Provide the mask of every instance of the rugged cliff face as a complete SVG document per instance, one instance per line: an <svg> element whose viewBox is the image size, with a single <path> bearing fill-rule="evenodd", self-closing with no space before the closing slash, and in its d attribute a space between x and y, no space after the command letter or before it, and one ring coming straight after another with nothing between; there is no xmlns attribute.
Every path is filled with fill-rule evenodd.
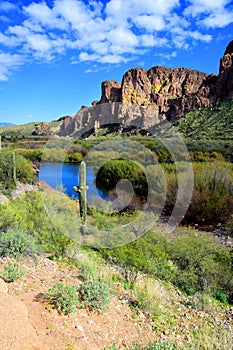
<svg viewBox="0 0 233 350"><path fill-rule="evenodd" d="M232 99L233 99L233 39L228 45L224 53L224 55L220 60L219 75L217 83L217 94L221 97L226 97Z"/></svg>
<svg viewBox="0 0 233 350"><path fill-rule="evenodd" d="M172 69L156 66L147 71L140 69L133 69L125 73L122 82L122 103L132 104L147 105L153 104L157 107L160 114L170 120L178 117L188 111L198 108L206 107L215 100L216 96L214 85L216 78L215 76L209 76L204 73L183 68Z"/></svg>
<svg viewBox="0 0 233 350"><path fill-rule="evenodd" d="M155 66L148 70L140 68L134 68L126 72L123 77L121 83L114 81L104 81L101 86L102 94L100 101L93 103L94 108L82 109L77 113L75 117L64 120L61 130L60 135L70 135L81 129L96 129L97 121L99 126L114 123L118 123L125 126L134 124L136 126L142 128L150 128L157 124L162 120L166 119L170 121L174 121L184 114L190 111L210 106L218 100L225 98L233 99L233 41L231 41L225 50L224 55L220 60L219 75L210 75L195 70L191 70L184 68L177 68L173 69L159 66ZM111 106L111 102L119 102L118 106ZM109 106L104 106L104 104L109 104Z"/></svg>

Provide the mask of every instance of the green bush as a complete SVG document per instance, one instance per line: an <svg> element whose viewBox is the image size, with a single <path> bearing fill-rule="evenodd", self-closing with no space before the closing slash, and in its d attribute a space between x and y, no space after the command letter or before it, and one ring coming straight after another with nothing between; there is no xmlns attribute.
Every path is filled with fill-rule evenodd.
<svg viewBox="0 0 233 350"><path fill-rule="evenodd" d="M0 152L0 183L2 184L3 188L8 188L13 182L14 184L13 173L13 150L7 148L5 149L1 149ZM16 176L17 180L18 180L25 183L33 183L36 179L35 175L35 171L33 168L31 163L22 156L16 152Z"/></svg>
<svg viewBox="0 0 233 350"><path fill-rule="evenodd" d="M177 268L177 272L173 279L173 283L189 294L193 294L199 291L212 294L218 291L229 292L233 286L233 274L231 262L231 253L229 249L218 246L212 239L203 234L197 234L195 231L189 230L188 231L168 244L168 252L171 259Z"/></svg>
<svg viewBox="0 0 233 350"><path fill-rule="evenodd" d="M96 279L88 279L81 284L79 291L82 304L83 307L88 308L92 310L106 310L109 308L110 300L110 292L108 286L103 282Z"/></svg>
<svg viewBox="0 0 233 350"><path fill-rule="evenodd" d="M128 348L128 350L177 350L178 348L174 345L170 344L166 342L159 342L155 341L150 344L146 345L138 343L139 342L134 343L132 347ZM117 348L114 344L109 350L117 350ZM179 349L181 350L180 346ZM183 350L185 350L184 347Z"/></svg>
<svg viewBox="0 0 233 350"><path fill-rule="evenodd" d="M178 348L174 345L170 344L166 342L158 342L156 341L148 345L145 345L137 343L131 348L129 349L132 350L175 350Z"/></svg>
<svg viewBox="0 0 233 350"><path fill-rule="evenodd" d="M36 242L41 248L43 250L57 257L62 256L69 256L74 254L79 248L79 236L78 229L79 227L73 218L77 216L76 203L57 191L49 193L41 193L37 191L30 191L14 200L9 201L8 205L0 206L0 231L19 231L24 232L34 237Z"/></svg>
<svg viewBox="0 0 233 350"><path fill-rule="evenodd" d="M214 225L220 222L225 224L230 221L233 208L233 165L230 163L222 161L193 163L194 181L194 186L190 205L185 215L183 222L187 224L210 224ZM167 188L167 196L164 210L169 216L175 204L178 188L178 177L182 180L183 173L182 172L178 174L174 164L165 164L163 167L165 173Z"/></svg>
<svg viewBox="0 0 233 350"><path fill-rule="evenodd" d="M124 269L129 270L135 270L147 273L158 278L164 279L168 281L172 279L175 272L174 268L171 263L169 259L169 255L166 250L166 246L167 244L166 240L163 236L159 231L150 231L142 237L135 241L125 245L110 249L102 249L101 252L104 258L115 263L119 265Z"/></svg>
<svg viewBox="0 0 233 350"><path fill-rule="evenodd" d="M79 305L79 298L77 293L78 289L78 286L67 286L60 282L58 282L51 288L48 291L44 296L46 300L50 301L51 303L55 305L56 308L64 314L71 314L76 312L77 308Z"/></svg>
<svg viewBox="0 0 233 350"><path fill-rule="evenodd" d="M82 159L83 159L83 155L79 152L75 152L71 153L68 153L65 159L65 162L80 163L81 163Z"/></svg>
<svg viewBox="0 0 233 350"><path fill-rule="evenodd" d="M29 235L21 232L13 231L8 231L10 232L0 233L0 256L12 256L16 257L29 255L33 255L35 252L35 243L33 237L29 236Z"/></svg>
<svg viewBox="0 0 233 350"><path fill-rule="evenodd" d="M228 301L228 296L226 292L221 291L218 291L214 292L213 296L214 298L222 303L226 304Z"/></svg>
<svg viewBox="0 0 233 350"><path fill-rule="evenodd" d="M2 273L2 275L5 281L8 282L13 282L18 279L24 275L25 275L25 271L23 270L18 262L9 262L3 266L4 269Z"/></svg>
<svg viewBox="0 0 233 350"><path fill-rule="evenodd" d="M114 189L118 181L125 179L131 182L136 194L146 197L148 189L147 180L142 168L134 162L129 160L118 159L114 159L106 162L100 169L97 174L96 181L97 187L98 187L106 191L109 191Z"/></svg>

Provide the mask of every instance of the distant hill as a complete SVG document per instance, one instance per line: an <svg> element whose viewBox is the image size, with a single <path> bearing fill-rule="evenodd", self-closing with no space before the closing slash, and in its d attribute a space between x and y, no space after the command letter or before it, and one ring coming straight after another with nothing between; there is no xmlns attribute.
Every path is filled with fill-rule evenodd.
<svg viewBox="0 0 233 350"><path fill-rule="evenodd" d="M15 124L8 122L0 122L0 127L3 127L14 126Z"/></svg>
<svg viewBox="0 0 233 350"><path fill-rule="evenodd" d="M48 123L44 122L32 122L20 125L15 125L5 126L3 127L0 123L0 134L2 134L5 136L12 136L19 137L42 136L48 136L55 133L59 131L62 123L62 120L58 121L53 121Z"/></svg>

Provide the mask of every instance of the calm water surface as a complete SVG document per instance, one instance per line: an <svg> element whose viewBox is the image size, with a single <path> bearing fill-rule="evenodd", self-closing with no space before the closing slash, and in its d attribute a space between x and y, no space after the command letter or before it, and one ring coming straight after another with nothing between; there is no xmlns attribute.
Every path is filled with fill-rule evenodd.
<svg viewBox="0 0 233 350"><path fill-rule="evenodd" d="M78 194L73 190L73 186L78 185L79 165L68 163L55 163L43 162L41 165L40 171L38 175L39 180L45 181L49 185L54 188L58 188L62 185L66 193L69 197L73 197L77 198ZM95 196L100 196L105 199L108 197L100 190L96 188L95 181L96 176L92 167L87 167L86 171L87 175L87 184L89 187L87 194L88 197Z"/></svg>

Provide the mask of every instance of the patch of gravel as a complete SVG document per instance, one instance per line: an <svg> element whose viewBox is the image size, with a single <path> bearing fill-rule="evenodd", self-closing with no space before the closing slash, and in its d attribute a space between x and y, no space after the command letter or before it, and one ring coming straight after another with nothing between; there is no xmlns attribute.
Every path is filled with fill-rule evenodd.
<svg viewBox="0 0 233 350"><path fill-rule="evenodd" d="M29 191L38 190L38 186L36 185L25 184L23 183L17 182L16 187L13 191L12 190L11 196L13 200L22 195L26 192Z"/></svg>

